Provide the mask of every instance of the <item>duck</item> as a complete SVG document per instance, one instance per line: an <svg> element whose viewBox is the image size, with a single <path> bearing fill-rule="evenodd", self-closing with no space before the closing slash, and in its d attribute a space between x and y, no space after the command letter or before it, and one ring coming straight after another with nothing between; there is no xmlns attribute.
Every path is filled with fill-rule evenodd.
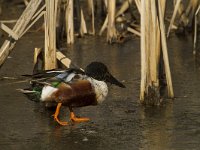
<svg viewBox="0 0 200 150"><path fill-rule="evenodd" d="M24 89L20 89L20 91L27 96L30 100L42 102L48 105L54 104L56 107L55 112L53 115L55 121L60 125L65 126L71 123L68 121L62 121L58 119L61 107L62 106L69 107L70 117L70 121L79 123L82 122L86 122L91 119L84 117L77 117L74 112L73 109L77 107L94 106L102 103L106 98L108 94L108 84L116 85L121 88L125 88L125 85L114 77L109 71L106 65L100 62L95 61L87 65L85 69L74 68L70 68L63 70L55 69L57 70L49 70L41 72L31 75L30 87Z"/></svg>

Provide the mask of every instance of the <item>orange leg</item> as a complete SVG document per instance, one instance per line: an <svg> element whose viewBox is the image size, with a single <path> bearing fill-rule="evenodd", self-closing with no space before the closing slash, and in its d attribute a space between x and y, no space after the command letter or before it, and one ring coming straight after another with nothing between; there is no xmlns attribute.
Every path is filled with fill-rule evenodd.
<svg viewBox="0 0 200 150"><path fill-rule="evenodd" d="M64 126L70 124L67 122L63 122L58 119L59 111L60 113L60 108L62 104L63 103L58 103L56 110L53 116L54 116L54 120L58 122L58 124L63 125Z"/></svg>
<svg viewBox="0 0 200 150"><path fill-rule="evenodd" d="M70 109L69 107L70 111L70 120L74 122L79 122L77 123L82 122L86 122L90 120L89 118L77 118L74 113L71 107Z"/></svg>

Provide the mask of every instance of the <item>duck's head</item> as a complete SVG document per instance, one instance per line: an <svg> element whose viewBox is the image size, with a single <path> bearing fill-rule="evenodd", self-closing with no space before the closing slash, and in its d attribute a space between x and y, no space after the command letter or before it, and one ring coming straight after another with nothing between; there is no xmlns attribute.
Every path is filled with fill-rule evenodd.
<svg viewBox="0 0 200 150"><path fill-rule="evenodd" d="M108 69L103 63L99 62L94 62L90 63L90 64L86 66L85 71L86 75L87 75L97 80L108 82L112 84L116 85L122 88L125 88L125 86L114 77L110 74Z"/></svg>

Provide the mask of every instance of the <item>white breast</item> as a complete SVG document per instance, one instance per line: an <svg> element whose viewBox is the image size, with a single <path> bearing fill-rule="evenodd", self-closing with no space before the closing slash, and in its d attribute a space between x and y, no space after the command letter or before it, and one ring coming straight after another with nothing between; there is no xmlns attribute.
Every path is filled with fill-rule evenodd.
<svg viewBox="0 0 200 150"><path fill-rule="evenodd" d="M42 90L41 96L40 100L44 102L45 101L52 101L53 100L51 96L53 96L51 95L59 89L49 86L44 86Z"/></svg>
<svg viewBox="0 0 200 150"><path fill-rule="evenodd" d="M98 103L102 103L105 99L108 93L108 89L107 85L104 81L100 81L90 78L88 78L88 79L92 85L95 91L96 97Z"/></svg>

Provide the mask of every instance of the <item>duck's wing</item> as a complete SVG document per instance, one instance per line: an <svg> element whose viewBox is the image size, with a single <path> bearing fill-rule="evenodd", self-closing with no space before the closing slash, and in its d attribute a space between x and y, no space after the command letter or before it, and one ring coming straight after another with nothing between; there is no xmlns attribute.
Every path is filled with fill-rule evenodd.
<svg viewBox="0 0 200 150"><path fill-rule="evenodd" d="M75 81L79 80L83 80L85 77L85 72L79 69L71 69L66 71L62 73L61 73L54 77L60 81L67 83L75 82Z"/></svg>
<svg viewBox="0 0 200 150"><path fill-rule="evenodd" d="M42 71L31 75L21 75L23 76L31 78L33 80L40 80L45 79L43 80L47 79L47 80L52 78L56 78L56 79L65 81L67 77L72 75L73 74L83 74L81 75L85 74L84 71L78 68L69 68L64 70L60 69L55 69Z"/></svg>
<svg viewBox="0 0 200 150"><path fill-rule="evenodd" d="M41 71L37 73L31 75L29 74L21 75L27 77L34 79L45 78L47 78L54 77L59 74L63 73L68 70L55 69L51 69L53 70L49 70Z"/></svg>

